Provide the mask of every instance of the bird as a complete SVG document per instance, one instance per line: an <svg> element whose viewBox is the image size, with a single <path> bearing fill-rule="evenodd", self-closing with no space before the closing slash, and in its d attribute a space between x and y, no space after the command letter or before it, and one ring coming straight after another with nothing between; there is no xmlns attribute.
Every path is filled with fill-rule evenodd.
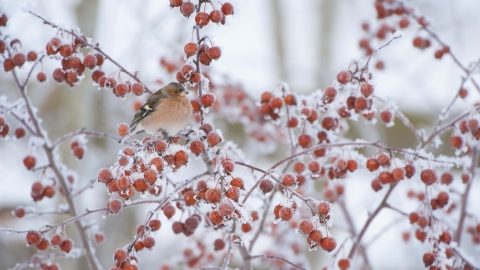
<svg viewBox="0 0 480 270"><path fill-rule="evenodd" d="M176 82L172 82L154 93L149 97L144 105L136 112L130 125L130 134L137 134L143 132L154 135L158 132L162 132L162 134L170 137L175 135L185 128L192 114L193 110L191 103L186 97L188 93L182 84Z"/></svg>

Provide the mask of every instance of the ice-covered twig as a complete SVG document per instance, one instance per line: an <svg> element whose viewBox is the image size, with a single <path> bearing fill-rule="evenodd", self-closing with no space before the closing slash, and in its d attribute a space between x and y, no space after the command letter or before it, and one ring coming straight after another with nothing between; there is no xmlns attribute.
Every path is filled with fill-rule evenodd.
<svg viewBox="0 0 480 270"><path fill-rule="evenodd" d="M261 255L255 255L250 257L250 260L259 259L264 259L279 260L291 265L292 266L298 269L302 269L304 270L306 269L293 263L288 260L281 257L276 256L272 255L263 254Z"/></svg>

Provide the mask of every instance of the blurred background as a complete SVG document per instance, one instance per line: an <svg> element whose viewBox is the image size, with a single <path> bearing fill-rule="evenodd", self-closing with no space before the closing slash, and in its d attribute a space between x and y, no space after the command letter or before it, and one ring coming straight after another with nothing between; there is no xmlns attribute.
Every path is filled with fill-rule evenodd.
<svg viewBox="0 0 480 270"><path fill-rule="evenodd" d="M223 51L221 58L210 66L209 71L216 81L232 82L242 86L253 100L258 100L262 92L272 90L279 81L286 82L292 92L308 94L328 86L336 79L336 74L354 60L366 59L357 42L366 35L360 25L365 22L377 24L373 1L335 0L282 0L234 1L235 15L227 20L227 26L208 25L204 30ZM8 15L7 35L20 39L25 50L44 51L46 43L58 32L21 9L25 7L64 27L78 26L84 34L100 44L102 49L130 72L138 71L141 78L152 91L175 79L160 64L160 60L177 61L182 60L184 44L191 41L193 18L185 19L177 9L171 9L167 0L128 1L124 0L44 0L40 1L2 0L0 10ZM433 48L423 52L411 46L415 35L424 35L414 23L411 27L401 33L402 37L380 51L372 62L383 61L385 70L372 70L376 94L394 102L417 128L425 128L427 135L443 109L457 93L464 74L448 55L439 61L433 57L434 49L440 47L433 41ZM115 134L118 123L130 121L134 112L133 102L147 98L130 96L124 99L114 98L112 94L93 85L88 70L82 84L72 89L64 84L57 84L51 79L41 84L32 79L29 85L29 94L52 141L64 134L83 128ZM480 0L418 0L409 3L428 18L436 32L448 45L464 66L468 67L480 57ZM0 201L0 226L21 229L39 228L47 219L51 224L64 220L67 216L45 216L17 219L10 214L19 205L31 205L30 186L39 176L24 169L22 158L33 150L24 141L11 139L0 141ZM368 252L373 269L384 269L388 266L399 266L391 269L417 269L422 266L419 253L429 247L416 242L405 244L400 235L411 226L393 213L383 213L367 232ZM89 138L88 150L81 161L75 159L66 143L60 151L63 162L75 173L78 187L95 178L99 168L111 166L116 160L119 144L103 139ZM100 213L84 220L98 220L98 228L106 233L108 242L96 248L97 256L105 267L111 265L113 250L131 241L135 228L145 217L148 206L122 211L120 227L117 218L102 219ZM364 119L352 123L347 136L352 139L381 140L388 146L415 148L417 143L412 133L397 120L393 127L365 124ZM223 131L226 138L237 143L249 160L266 167L284 156L284 148L253 148L243 127L219 116L210 116ZM359 230L367 217L367 210L376 206L383 194L373 194L370 187L371 175L346 179L346 203ZM145 252L141 254L143 269L158 269L158 257L181 261L182 244L170 233L169 223L164 221L165 229L156 237L163 240L152 253ZM26 248L23 235L0 233L0 260L2 269L13 267L15 263L27 260L36 252L35 248ZM79 211L102 207L109 196L103 188L94 188L76 199ZM19 97L10 74L0 71L0 95L6 95L11 103ZM455 103L451 116L464 111L480 100L478 92L467 83L468 97ZM305 253L313 270L327 264L329 255L321 250ZM84 260L65 259L59 262L66 269L87 269ZM37 204L40 209L52 209L64 200L59 196ZM452 155L447 132L443 138L446 143L437 149L428 149L434 153ZM41 67L48 75L61 64L48 58ZM399 192L392 200L405 201L405 211L411 211L417 205L406 201L406 195ZM480 257L479 249L464 241L466 250L475 257ZM385 226L392 231L373 241ZM116 69L108 62L103 66L107 74ZM192 172L184 172L174 176L180 179ZM472 198L473 205L480 205L478 198ZM373 46L378 47L387 42L388 38ZM340 214L335 222L344 223ZM417 259L404 260L410 256Z"/></svg>

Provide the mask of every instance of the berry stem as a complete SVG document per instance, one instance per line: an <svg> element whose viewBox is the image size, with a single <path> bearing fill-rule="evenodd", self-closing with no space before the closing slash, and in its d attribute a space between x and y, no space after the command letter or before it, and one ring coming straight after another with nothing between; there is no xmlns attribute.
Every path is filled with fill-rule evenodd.
<svg viewBox="0 0 480 270"><path fill-rule="evenodd" d="M371 223L382 209L387 206L387 200L392 192L396 185L390 185L388 190L378 207L375 210L369 217L363 227L359 234L350 251L348 257L350 259L352 259L358 246L359 246L364 235L368 228Z"/></svg>
<svg viewBox="0 0 480 270"><path fill-rule="evenodd" d="M53 144L53 147L55 147L67 140L78 135L83 134L94 137L105 138L107 138L113 140L117 142L120 138L108 133L91 131L88 131L84 128L82 128L78 130L77 131L66 134L60 138L56 140ZM124 142L122 143L126 144L128 143Z"/></svg>
<svg viewBox="0 0 480 270"><path fill-rule="evenodd" d="M475 175L475 171L478 161L478 148L474 146L471 152L472 159L472 163L470 167L470 180L467 185L465 191L461 197L461 210L457 228L453 240L457 242L459 247L460 247L461 243L461 238L463 230L465 217L466 217L467 209L467 204L470 191L473 181L474 183Z"/></svg>
<svg viewBox="0 0 480 270"><path fill-rule="evenodd" d="M224 270L226 270L228 265L229 260L232 248L232 237L229 237L228 249L226 254L224 260L222 268Z"/></svg>
<svg viewBox="0 0 480 270"><path fill-rule="evenodd" d="M199 74L201 74L200 57L200 49L197 53L196 57L196 61L194 61L196 66L197 72ZM198 48L200 48L201 44L201 43L203 39L200 39L200 32L199 27L195 26L194 27L196 32ZM198 83L198 95L196 95L200 98L203 94L202 93L203 84L203 80L201 78L200 81ZM200 123L201 125L204 124L204 114L202 109L200 109ZM200 6L199 4L196 11L199 12ZM203 104L201 103L200 102L200 106L203 107Z"/></svg>

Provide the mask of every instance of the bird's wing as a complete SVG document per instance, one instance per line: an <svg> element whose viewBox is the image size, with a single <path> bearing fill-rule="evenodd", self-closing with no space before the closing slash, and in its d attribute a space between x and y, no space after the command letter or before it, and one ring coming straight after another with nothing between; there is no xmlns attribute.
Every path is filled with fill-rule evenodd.
<svg viewBox="0 0 480 270"><path fill-rule="evenodd" d="M170 98L169 97L169 96L165 94L158 91L148 98L145 104L136 112L132 121L130 125L130 130L133 131L142 120L149 115L154 111L157 110L160 104L162 99Z"/></svg>

